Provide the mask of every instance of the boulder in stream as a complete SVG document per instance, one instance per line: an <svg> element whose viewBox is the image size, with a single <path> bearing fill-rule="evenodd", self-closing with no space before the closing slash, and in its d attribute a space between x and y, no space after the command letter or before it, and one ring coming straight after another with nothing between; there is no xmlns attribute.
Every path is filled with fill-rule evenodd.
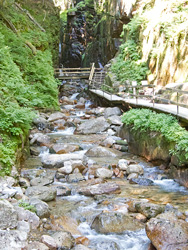
<svg viewBox="0 0 188 250"><path fill-rule="evenodd" d="M44 167L48 168L52 168L56 167L59 168L64 166L64 162L66 161L73 160L83 160L84 157L83 154L77 154L71 153L73 154L52 154L46 155L46 156L42 158L42 163Z"/></svg>
<svg viewBox="0 0 188 250"><path fill-rule="evenodd" d="M50 201L55 199L56 197L56 189L52 187L40 186L35 186L31 187L28 187L25 192L26 196L30 197L34 197L39 199L43 201Z"/></svg>
<svg viewBox="0 0 188 250"><path fill-rule="evenodd" d="M71 234L72 233L60 231L55 233L52 236L52 237L55 241L57 245L57 248L64 249L64 250L68 250L72 248L74 246L75 240Z"/></svg>
<svg viewBox="0 0 188 250"><path fill-rule="evenodd" d="M121 108L115 107L109 107L105 109L104 113L104 117L107 118L111 116L117 115L115 116L120 116L122 113L120 109Z"/></svg>
<svg viewBox="0 0 188 250"><path fill-rule="evenodd" d="M35 133L32 137L32 139L30 141L30 145L37 144L35 145L42 146L50 146L51 142L51 141L50 137L42 133Z"/></svg>
<svg viewBox="0 0 188 250"><path fill-rule="evenodd" d="M57 112L53 113L49 116L48 121L49 122L51 122L61 119L63 119L65 116L66 115L60 112Z"/></svg>
<svg viewBox="0 0 188 250"><path fill-rule="evenodd" d="M132 217L127 214L115 211L116 212L103 212L98 215L94 220L91 226L91 228L96 230L98 232L103 234L114 233L121 233L126 230L129 230L134 231L143 228L144 226L143 224L137 221Z"/></svg>
<svg viewBox="0 0 188 250"><path fill-rule="evenodd" d="M188 223L183 220L177 218L175 214L170 212L169 212L158 215L155 219L154 217L147 222L146 227L146 232L148 237L156 248L158 250L187 250L188 248Z"/></svg>
<svg viewBox="0 0 188 250"><path fill-rule="evenodd" d="M140 174L141 176L144 172L143 167L137 164L132 164L127 166L127 171L126 169L127 174L136 173Z"/></svg>
<svg viewBox="0 0 188 250"><path fill-rule="evenodd" d="M122 153L117 150L109 148L107 148L99 146L95 146L93 147L86 152L86 156L93 157L113 157L122 156Z"/></svg>
<svg viewBox="0 0 188 250"><path fill-rule="evenodd" d="M73 145L62 143L56 143L58 144L54 144L52 147L53 152L55 152L57 154L63 154L72 152L77 151L79 150L79 146L77 145Z"/></svg>
<svg viewBox="0 0 188 250"><path fill-rule="evenodd" d="M105 178L111 178L113 175L113 171L106 168L98 168L96 171L96 177L107 179Z"/></svg>
<svg viewBox="0 0 188 250"><path fill-rule="evenodd" d="M39 216L39 218L48 218L50 215L49 207L47 203L40 200L36 198L32 198L29 200L29 204L35 207L37 216Z"/></svg>
<svg viewBox="0 0 188 250"><path fill-rule="evenodd" d="M86 134L93 134L105 131L106 129L110 127L110 124L108 123L104 117L97 117L99 118L91 119L83 123L79 126L77 130L79 132L77 133Z"/></svg>
<svg viewBox="0 0 188 250"><path fill-rule="evenodd" d="M81 187L78 189L78 193L88 196L92 196L104 194L117 194L121 193L121 191L120 186L115 183L111 182L107 182L109 183L103 183L89 186L85 187Z"/></svg>

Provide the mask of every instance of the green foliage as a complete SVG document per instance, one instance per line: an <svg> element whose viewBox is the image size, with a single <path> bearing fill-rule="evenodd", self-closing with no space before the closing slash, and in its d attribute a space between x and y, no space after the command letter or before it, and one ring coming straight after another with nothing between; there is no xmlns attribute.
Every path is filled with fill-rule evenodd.
<svg viewBox="0 0 188 250"><path fill-rule="evenodd" d="M176 119L170 115L163 114L159 114L148 109L133 109L123 114L122 121L122 122L126 124L131 126L133 130L146 131L144 132L151 131L155 131L159 132L165 137L167 141L175 143L175 147L169 152L175 155L181 160L185 159L188 160L188 131L187 131L179 125L177 119Z"/></svg>
<svg viewBox="0 0 188 250"><path fill-rule="evenodd" d="M28 210L34 213L36 213L36 208L32 205L31 205L27 202L22 200L20 201L19 202L19 207L23 207L25 210Z"/></svg>
<svg viewBox="0 0 188 250"><path fill-rule="evenodd" d="M52 32L50 32L48 20L45 24L46 32L43 32L36 26L30 20L25 13L20 11L12 6L7 7L9 8L3 7L3 15L15 26L18 31L19 35L15 34L3 19L0 25L0 175L9 174L11 167L16 161L16 153L19 147L24 143L24 139L30 128L33 119L35 115L34 109L40 108L51 109L59 109L58 100L58 82L54 77L52 57L52 49L54 45L54 39L58 37L53 35L54 30L52 25ZM36 49L36 54L34 55L32 50L27 45L27 41ZM55 20L52 14L51 21Z"/></svg>
<svg viewBox="0 0 188 250"><path fill-rule="evenodd" d="M111 68L112 72L116 74L117 80L123 83L127 80L132 81L137 81L138 83L146 79L147 75L149 74L149 70L147 64L147 62L141 60L142 56L139 41L139 37L140 29L142 29L146 24L145 20L142 17L138 16L134 16L128 24L124 25L122 34L120 35L124 38L125 42L120 46L120 52L116 59L117 60L113 63Z"/></svg>

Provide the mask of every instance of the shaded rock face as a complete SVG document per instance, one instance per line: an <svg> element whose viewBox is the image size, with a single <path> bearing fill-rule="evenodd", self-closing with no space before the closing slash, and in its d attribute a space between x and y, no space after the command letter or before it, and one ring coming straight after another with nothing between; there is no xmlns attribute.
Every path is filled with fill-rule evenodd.
<svg viewBox="0 0 188 250"><path fill-rule="evenodd" d="M150 220L146 225L146 231L147 235L152 242L152 243L156 248L158 250L177 250L179 249L184 250L188 249L188 229L187 222L177 218L174 214L169 212L169 213L160 214L155 218L150 219Z"/></svg>
<svg viewBox="0 0 188 250"><path fill-rule="evenodd" d="M124 124L121 128L119 133L120 137L127 139L130 152L144 157L148 160L151 161L158 163L160 162L165 163L163 162L169 163L171 159L171 157L169 153L169 150L175 146L171 145L160 133L156 132L150 132L152 131L145 132L135 131L131 130L131 127L129 127Z"/></svg>
<svg viewBox="0 0 188 250"><path fill-rule="evenodd" d="M109 1L105 6L103 3L96 1L83 1L83 5L77 5L76 8L77 10L67 14L67 22L64 26L62 44L62 53L63 57L61 59L62 64L66 67L71 67L90 66L90 62L94 62L100 66L100 63L105 64L112 58L113 58L118 50L120 43L120 35L122 31L123 25L129 21L125 8L121 1ZM109 15L104 14L105 12Z"/></svg>

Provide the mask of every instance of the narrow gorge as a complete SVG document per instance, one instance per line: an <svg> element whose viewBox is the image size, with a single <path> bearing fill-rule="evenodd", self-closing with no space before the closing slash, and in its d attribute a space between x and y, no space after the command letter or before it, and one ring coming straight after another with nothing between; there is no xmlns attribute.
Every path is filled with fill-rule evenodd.
<svg viewBox="0 0 188 250"><path fill-rule="evenodd" d="M188 250L188 140L187 123L180 122L173 116L146 109L139 109L124 105L114 105L91 93L88 79L77 79L73 73L71 79L58 80L53 73L56 68L63 77L63 67L69 69L90 68L93 62L100 72L105 72L103 91L117 95L126 94L126 87L135 82L140 86L144 82L155 85L159 93L163 92L171 84L180 91L180 100L187 106L187 45L187 33L186 29L188 6L186 1L134 0L129 1L117 0L96 1L88 0L83 1L51 0L0 0L0 159L0 250L46 250L50 249L79 250ZM168 92L168 99L174 101L177 97Z"/></svg>

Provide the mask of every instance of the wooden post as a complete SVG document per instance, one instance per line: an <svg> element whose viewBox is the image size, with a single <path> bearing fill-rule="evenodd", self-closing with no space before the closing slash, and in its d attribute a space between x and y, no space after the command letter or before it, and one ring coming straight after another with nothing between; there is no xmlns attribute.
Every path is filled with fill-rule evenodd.
<svg viewBox="0 0 188 250"><path fill-rule="evenodd" d="M177 90L177 116L179 113L179 94Z"/></svg>
<svg viewBox="0 0 188 250"><path fill-rule="evenodd" d="M95 70L95 63L92 63L90 74L89 79L89 87L91 83L91 81L92 81Z"/></svg>

